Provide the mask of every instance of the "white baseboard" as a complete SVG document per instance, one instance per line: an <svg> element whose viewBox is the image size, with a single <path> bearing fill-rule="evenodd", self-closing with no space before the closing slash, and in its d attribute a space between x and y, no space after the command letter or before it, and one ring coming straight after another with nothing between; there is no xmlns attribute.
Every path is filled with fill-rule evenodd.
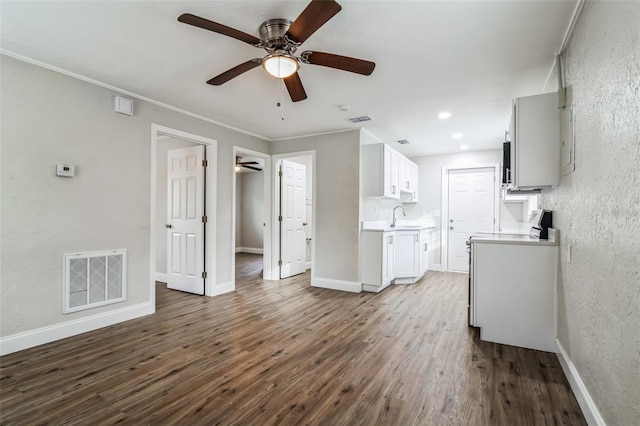
<svg viewBox="0 0 640 426"><path fill-rule="evenodd" d="M258 254L263 254L264 249L262 248L258 248L240 247L236 247L235 251L238 253L243 252L241 253Z"/></svg>
<svg viewBox="0 0 640 426"><path fill-rule="evenodd" d="M358 293L362 292L362 284L359 282L353 282L338 280L316 277L312 277L311 282L311 286L316 287L349 292Z"/></svg>
<svg viewBox="0 0 640 426"><path fill-rule="evenodd" d="M311 269L312 264L309 260L309 262L306 262L305 265L305 270L307 270Z"/></svg>
<svg viewBox="0 0 640 426"><path fill-rule="evenodd" d="M4 355L77 335L154 313L156 308L149 301L131 306L69 321L24 332L0 338L0 355Z"/></svg>
<svg viewBox="0 0 640 426"><path fill-rule="evenodd" d="M234 283L230 281L230 282L216 284L207 289L206 295L212 297L231 292L235 291Z"/></svg>
<svg viewBox="0 0 640 426"><path fill-rule="evenodd" d="M437 271L442 272L444 271L442 264L432 264L434 265L429 265L429 270Z"/></svg>
<svg viewBox="0 0 640 426"><path fill-rule="evenodd" d="M155 277L155 281L161 282L163 283L167 283L167 274L165 273L156 272Z"/></svg>
<svg viewBox="0 0 640 426"><path fill-rule="evenodd" d="M572 362L559 340L556 337L556 353L565 375L567 378L588 425L593 426L604 426L606 425L595 403L589 393L575 366Z"/></svg>

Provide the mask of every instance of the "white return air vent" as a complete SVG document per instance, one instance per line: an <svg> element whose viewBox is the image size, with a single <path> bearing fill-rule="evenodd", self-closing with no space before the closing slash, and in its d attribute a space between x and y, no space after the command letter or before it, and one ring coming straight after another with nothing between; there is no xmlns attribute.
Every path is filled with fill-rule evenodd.
<svg viewBox="0 0 640 426"><path fill-rule="evenodd" d="M126 249L100 252L92 252L64 255L64 272L63 313L69 313L119 302L126 300L126 278L127 274L126 259Z"/></svg>

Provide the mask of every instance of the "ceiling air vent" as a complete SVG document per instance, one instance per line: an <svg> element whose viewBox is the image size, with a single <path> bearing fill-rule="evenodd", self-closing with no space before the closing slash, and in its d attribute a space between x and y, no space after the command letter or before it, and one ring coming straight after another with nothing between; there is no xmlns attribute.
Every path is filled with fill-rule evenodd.
<svg viewBox="0 0 640 426"><path fill-rule="evenodd" d="M370 121L372 120L371 117L367 116L362 116L360 117L350 118L349 121L351 121L353 123L357 123L361 122Z"/></svg>
<svg viewBox="0 0 640 426"><path fill-rule="evenodd" d="M408 144L411 143L407 140L406 139L402 140L398 140L397 143L404 145L404 144Z"/></svg>

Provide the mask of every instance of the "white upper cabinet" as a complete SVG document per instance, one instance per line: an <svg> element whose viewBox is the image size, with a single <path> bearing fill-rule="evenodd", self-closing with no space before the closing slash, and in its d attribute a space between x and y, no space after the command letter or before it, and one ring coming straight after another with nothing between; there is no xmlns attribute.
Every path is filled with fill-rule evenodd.
<svg viewBox="0 0 640 426"><path fill-rule="evenodd" d="M376 197L396 199L400 199L404 202L416 202L418 190L418 166L386 144L361 145L362 165L362 179L363 197Z"/></svg>
<svg viewBox="0 0 640 426"><path fill-rule="evenodd" d="M518 98L514 99L513 104L510 133L511 139L510 155L512 181L510 189L523 190L530 190L556 186L560 183L560 113L558 107L558 97L557 92L552 93Z"/></svg>

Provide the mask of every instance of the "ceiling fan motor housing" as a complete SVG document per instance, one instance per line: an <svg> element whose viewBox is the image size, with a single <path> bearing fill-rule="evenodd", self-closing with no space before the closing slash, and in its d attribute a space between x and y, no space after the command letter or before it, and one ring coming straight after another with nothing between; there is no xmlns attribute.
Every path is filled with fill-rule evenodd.
<svg viewBox="0 0 640 426"><path fill-rule="evenodd" d="M263 41L265 49L271 53L277 50L292 54L294 53L298 45L287 37L285 35L291 26L292 22L286 19L270 19L261 24L259 30L260 36Z"/></svg>

